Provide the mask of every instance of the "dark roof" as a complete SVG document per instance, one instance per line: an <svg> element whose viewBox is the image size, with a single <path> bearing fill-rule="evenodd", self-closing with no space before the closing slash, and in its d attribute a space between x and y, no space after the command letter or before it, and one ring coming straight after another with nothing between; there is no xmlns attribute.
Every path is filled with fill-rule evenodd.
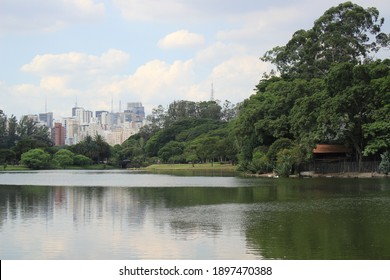
<svg viewBox="0 0 390 280"><path fill-rule="evenodd" d="M343 145L333 144L317 144L316 148L313 149L313 153L315 154L319 154L338 153L350 153L351 151L351 149Z"/></svg>

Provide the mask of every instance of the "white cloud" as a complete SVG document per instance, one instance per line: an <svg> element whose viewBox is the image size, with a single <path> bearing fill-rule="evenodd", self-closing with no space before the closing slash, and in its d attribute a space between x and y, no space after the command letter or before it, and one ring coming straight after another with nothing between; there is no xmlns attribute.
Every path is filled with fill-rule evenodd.
<svg viewBox="0 0 390 280"><path fill-rule="evenodd" d="M225 60L230 58L234 56L241 55L247 52L246 46L238 44L226 43L218 41L201 50L197 53L196 58L197 63L201 65L207 64L208 65L212 64L213 65L220 63Z"/></svg>
<svg viewBox="0 0 390 280"><path fill-rule="evenodd" d="M295 5L290 6L278 7L273 7L266 10L253 11L253 12L243 15L236 15L233 20L236 23L233 28L221 30L217 33L218 40L232 42L239 42L244 43L253 47L257 45L257 48L269 45L275 46L273 44L280 38L284 39L297 30L295 25L290 24L293 23L300 22L306 19L305 15L307 11ZM300 27L305 29L305 26Z"/></svg>
<svg viewBox="0 0 390 280"><path fill-rule="evenodd" d="M270 65L267 63L261 62L257 56L244 55L242 56L237 56L223 62L215 67L210 75L210 79L214 82L215 90L215 98L221 100L228 100L234 103L240 102L247 98L254 93L253 90L260 79L263 73L270 70Z"/></svg>
<svg viewBox="0 0 390 280"><path fill-rule="evenodd" d="M100 56L90 55L83 53L73 52L61 54L47 54L35 56L31 62L22 66L21 71L32 73L39 76L54 76L63 75L80 76L95 75L111 73L117 71L125 66L128 62L130 56L127 53L120 50L111 49L104 53Z"/></svg>
<svg viewBox="0 0 390 280"><path fill-rule="evenodd" d="M126 78L117 81L111 84L107 88L107 90L115 91L118 96L136 96L141 102L156 105L162 104L163 105L176 99L183 99L189 86L191 86L194 81L193 62L192 60L184 61L176 61L171 64L160 60L153 60L139 67L134 73Z"/></svg>
<svg viewBox="0 0 390 280"><path fill-rule="evenodd" d="M8 33L12 32L23 33L50 32L58 30L72 24L86 22L94 22L101 19L104 15L105 11L105 7L103 3L97 3L93 0L61 0L57 1L49 0L30 0L26 1L16 0L2 0L0 4L0 33Z"/></svg>
<svg viewBox="0 0 390 280"><path fill-rule="evenodd" d="M204 38L201 34L192 33L187 30L180 30L169 34L162 39L158 42L158 47L165 49L186 48L190 48L202 45L204 42Z"/></svg>

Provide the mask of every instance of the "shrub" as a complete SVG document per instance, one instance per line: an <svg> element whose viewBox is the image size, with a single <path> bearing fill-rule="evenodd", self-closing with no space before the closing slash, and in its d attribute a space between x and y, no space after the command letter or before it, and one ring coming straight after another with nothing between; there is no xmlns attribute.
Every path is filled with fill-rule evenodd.
<svg viewBox="0 0 390 280"><path fill-rule="evenodd" d="M383 173L387 175L389 174L390 170L390 152L387 151L381 155L382 160L381 161L379 167L379 172Z"/></svg>
<svg viewBox="0 0 390 280"><path fill-rule="evenodd" d="M78 166L82 166L91 165L93 162L90 158L83 155L75 155L73 159L73 164Z"/></svg>
<svg viewBox="0 0 390 280"><path fill-rule="evenodd" d="M267 153L267 157L271 160L269 161L273 162L276 160L278 152L282 151L284 149L288 149L292 147L293 145L293 144L292 140L285 138L281 138L277 140L269 147L269 149Z"/></svg>
<svg viewBox="0 0 390 280"><path fill-rule="evenodd" d="M252 160L249 165L249 170L254 173L266 173L272 170L272 167L268 158L265 154L259 151L255 151L253 155Z"/></svg>
<svg viewBox="0 0 390 280"><path fill-rule="evenodd" d="M21 155L21 163L29 168L36 169L43 169L49 167L50 163L50 154L44 151L43 149L38 148L36 149L32 149L26 152Z"/></svg>
<svg viewBox="0 0 390 280"><path fill-rule="evenodd" d="M289 177L289 175L291 175L294 163L295 162L293 152L294 154L294 151L290 149L284 149L280 151L279 151L277 155L275 171L280 177Z"/></svg>
<svg viewBox="0 0 390 280"><path fill-rule="evenodd" d="M53 160L61 167L64 168L67 166L69 166L73 165L74 161L74 159L73 159L75 155L71 151L64 149L62 149L60 150L54 154Z"/></svg>

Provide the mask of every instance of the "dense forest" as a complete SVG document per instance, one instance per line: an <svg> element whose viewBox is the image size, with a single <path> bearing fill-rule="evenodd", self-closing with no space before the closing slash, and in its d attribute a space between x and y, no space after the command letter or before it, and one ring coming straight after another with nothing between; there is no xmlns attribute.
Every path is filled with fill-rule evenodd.
<svg viewBox="0 0 390 280"><path fill-rule="evenodd" d="M380 167L385 173L390 171L390 59L375 59L375 54L380 50L386 54L390 46L390 35L380 31L384 21L376 8L363 8L349 1L329 9L316 21L310 30L297 30L285 46L278 46L262 55L261 60L272 63L276 69L268 73L264 73L251 97L238 104L216 101L195 102L182 100L173 102L166 108L159 106L147 118L149 123L121 145L109 147L100 136L91 137L72 147L51 147L47 132L24 119L18 123L13 115L8 121L4 113L0 110L0 161L6 162L12 159L28 164L25 153L33 149L46 153L47 162L56 157L55 165L60 166L75 164L75 156L81 155L95 162L106 161L116 166L129 167L138 167L156 163L182 163L213 162L236 164L240 170L255 173L277 172L280 176L286 176L295 171L304 163L311 161L313 148L319 143L340 144L351 149L351 159L360 164L366 159L383 159ZM73 159L67 162L62 159L67 156ZM63 148L71 153L59 151Z"/></svg>

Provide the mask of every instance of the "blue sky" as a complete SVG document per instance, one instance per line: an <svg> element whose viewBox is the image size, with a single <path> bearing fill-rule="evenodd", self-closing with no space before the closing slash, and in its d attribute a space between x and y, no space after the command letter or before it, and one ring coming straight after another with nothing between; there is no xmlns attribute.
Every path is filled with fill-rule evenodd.
<svg viewBox="0 0 390 280"><path fill-rule="evenodd" d="M264 52L278 45L284 45L296 30L311 28L315 19L322 15L329 7L338 5L341 1L297 0L243 0L237 1L213 0L0 0L0 108L8 115L36 114L45 111L45 99L49 111L54 112L56 118L68 116L77 99L78 105L90 110L111 110L111 99L117 112L121 100L123 110L125 102L142 102L148 113L159 105L166 106L175 100L206 100L210 99L211 83L214 84L215 98L222 101L240 102L249 97L263 73L270 70L270 65L259 60ZM353 2L364 7L377 7L385 21L382 31L390 34L390 0L359 0ZM379 57L389 57L389 51L383 51Z"/></svg>

